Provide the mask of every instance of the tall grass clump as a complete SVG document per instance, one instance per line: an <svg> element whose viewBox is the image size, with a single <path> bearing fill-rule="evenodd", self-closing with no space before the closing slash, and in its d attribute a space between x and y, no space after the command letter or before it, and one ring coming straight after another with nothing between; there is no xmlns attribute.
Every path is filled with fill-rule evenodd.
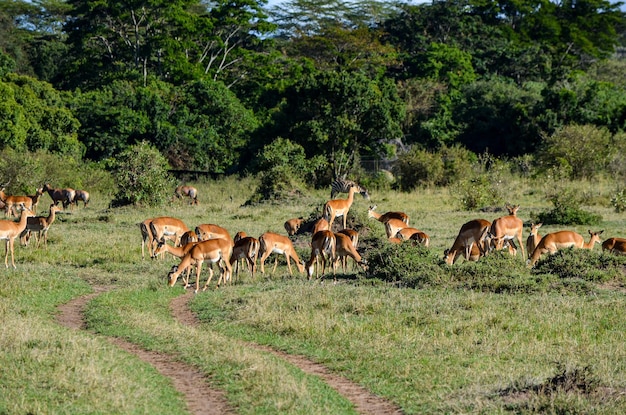
<svg viewBox="0 0 626 415"><path fill-rule="evenodd" d="M573 279L596 283L601 283L611 281L616 281L622 284L626 281L625 271L626 269L626 257L622 257L604 252L601 253L583 249L577 249L571 248L558 251L554 254L542 257L533 269L533 273L538 274L548 274L553 275L562 280Z"/></svg>

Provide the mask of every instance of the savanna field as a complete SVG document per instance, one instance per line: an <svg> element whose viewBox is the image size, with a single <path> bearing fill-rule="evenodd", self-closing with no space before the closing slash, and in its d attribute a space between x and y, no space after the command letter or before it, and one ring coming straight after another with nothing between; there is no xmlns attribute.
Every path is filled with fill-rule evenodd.
<svg viewBox="0 0 626 415"><path fill-rule="evenodd" d="M199 206L191 206L185 201L175 201L163 208L108 207L112 195L93 193L91 205L59 213L48 234L48 248L15 246L16 269L5 269L0 302L0 414L187 414L184 401L168 380L147 364L105 340L117 336L146 349L166 353L199 369L215 389L223 390L230 405L240 414L356 414L353 404L314 376L304 373L285 361L249 345L254 343L305 356L397 405L403 413L580 413L621 414L626 412L626 261L595 246L593 251L564 251L542 259L531 271L523 259L500 251L476 262L459 261L450 267L443 262L443 251L451 246L462 224L474 218L494 219L507 213L503 206L486 211L463 211L453 188L420 189L407 193L390 190L370 190L371 201L356 195L347 222L361 232L359 251L370 265L365 272L349 265L348 272L338 271L336 284L330 273L322 280L309 280L301 272L290 276L283 257L272 275L273 254L266 263L266 273L252 277L244 269L234 281L217 289L215 276L208 290L195 295L189 305L202 323L199 327L183 326L171 316L170 300L185 293L180 280L175 287L167 287L166 274L180 260L168 254L163 260L141 259L141 237L138 223L153 216L176 216L191 228L204 223L219 224L233 235L240 230L256 237L267 231L286 234L282 224L289 218L319 216L330 189L311 190L281 204L244 205L258 184L251 178L193 182L199 191ZM617 213L609 201L616 185L603 182L566 183L586 196L585 210L603 216L599 226L542 225L540 235L563 229L578 231L588 242L588 231L604 230L601 238L626 237L626 213ZM517 215L524 221L524 243L533 218L552 207L545 195L561 183L518 178L508 183L507 202L521 205ZM378 212L398 210L408 213L412 225L430 235L430 247L388 244L383 225L367 216L367 208L374 203ZM109 288L86 305L84 330L73 330L56 323L57 306L94 291L94 287ZM309 260L311 234L292 237L300 259ZM44 194L37 213L46 214L51 199Z"/></svg>

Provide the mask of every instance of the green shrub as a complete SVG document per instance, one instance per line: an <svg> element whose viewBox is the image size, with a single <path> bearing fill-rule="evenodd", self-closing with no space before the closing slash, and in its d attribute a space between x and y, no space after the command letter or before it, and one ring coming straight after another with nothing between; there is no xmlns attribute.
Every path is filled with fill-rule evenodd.
<svg viewBox="0 0 626 415"><path fill-rule="evenodd" d="M157 206L163 205L170 200L172 192L176 184L175 180L168 172L168 163L162 154L148 143L143 142L129 148L120 154L115 162L113 172L118 188L112 202L112 206L137 205Z"/></svg>
<svg viewBox="0 0 626 415"><path fill-rule="evenodd" d="M620 213L625 211L626 209L626 189L622 188L616 191L611 197L610 203L614 207L615 211L615 212Z"/></svg>
<svg viewBox="0 0 626 415"><path fill-rule="evenodd" d="M478 158L477 162L473 164L472 169L466 173L465 178L456 183L451 186L451 191L460 203L461 207L465 210L476 210L482 208L493 206L498 206L504 204L506 198L516 197L511 191L509 166L506 161L499 160L491 155L485 153Z"/></svg>
<svg viewBox="0 0 626 415"><path fill-rule="evenodd" d="M602 221L602 216L581 209L580 206L584 201L579 192L572 189L563 189L557 191L549 197L554 206L553 210L541 212L533 218L533 222L547 224L576 225L599 225Z"/></svg>
<svg viewBox="0 0 626 415"><path fill-rule="evenodd" d="M440 266L441 260L430 250L420 245L416 246L410 243L395 244L385 243L380 247L369 250L367 257L368 267L365 278L377 279L404 287L417 288L443 284L448 277L447 273Z"/></svg>
<svg viewBox="0 0 626 415"><path fill-rule="evenodd" d="M432 152L415 147L408 152L399 155L394 167L394 173L398 178L399 185L403 191L410 191L418 187L430 186L441 182L444 175L444 163L440 155Z"/></svg>
<svg viewBox="0 0 626 415"><path fill-rule="evenodd" d="M580 279L587 282L605 282L614 280L621 281L626 280L624 273L624 267L626 264L626 257L618 256L604 252L600 253L584 249L579 249L571 248L557 251L554 255L544 255L537 263L533 269L533 273L538 274L549 274L554 275L561 279Z"/></svg>

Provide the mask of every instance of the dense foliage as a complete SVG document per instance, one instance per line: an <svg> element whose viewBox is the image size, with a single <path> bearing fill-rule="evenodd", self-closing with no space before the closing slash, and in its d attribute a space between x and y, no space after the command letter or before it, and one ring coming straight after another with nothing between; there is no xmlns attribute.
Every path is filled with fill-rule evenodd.
<svg viewBox="0 0 626 415"><path fill-rule="evenodd" d="M152 2L38 0L33 2L0 0L0 149L43 150L80 160L109 161L139 142L151 143L166 159L171 168L218 173L253 172L258 152L281 136L303 147L306 158L324 157L327 171L317 176L315 186L327 183L334 175L359 174L363 160L386 163L404 159L401 188L450 183L447 167L437 160L425 170L442 148L464 147L475 154L489 153L498 157L534 157L545 168L567 170L572 177L591 177L601 171L616 173L616 153L605 146L621 142L626 125L626 93L622 55L626 20L620 4L603 0L511 2L492 0L448 0L416 5L368 0L351 2L290 0L268 9L265 0ZM414 172L406 162L412 158L418 161Z"/></svg>

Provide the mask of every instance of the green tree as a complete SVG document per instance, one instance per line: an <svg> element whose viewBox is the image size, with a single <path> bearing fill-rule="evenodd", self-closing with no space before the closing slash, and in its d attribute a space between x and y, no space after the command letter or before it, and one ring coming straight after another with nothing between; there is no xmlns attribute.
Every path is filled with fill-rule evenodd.
<svg viewBox="0 0 626 415"><path fill-rule="evenodd" d="M329 72L307 77L286 91L283 111L278 116L276 122L277 135L290 137L293 141L303 146L308 156L325 155L332 165L337 165L339 155L348 154L354 160L359 155L377 158L385 155L388 151L388 144L402 136L400 127L404 114L404 106L399 98L394 84L388 81L375 82L359 73Z"/></svg>
<svg viewBox="0 0 626 415"><path fill-rule="evenodd" d="M118 188L112 202L113 206L134 205L159 206L170 200L171 192L175 185L175 180L168 173L169 167L167 161L159 151L146 142L142 142L127 149L118 156L113 166L113 175Z"/></svg>

